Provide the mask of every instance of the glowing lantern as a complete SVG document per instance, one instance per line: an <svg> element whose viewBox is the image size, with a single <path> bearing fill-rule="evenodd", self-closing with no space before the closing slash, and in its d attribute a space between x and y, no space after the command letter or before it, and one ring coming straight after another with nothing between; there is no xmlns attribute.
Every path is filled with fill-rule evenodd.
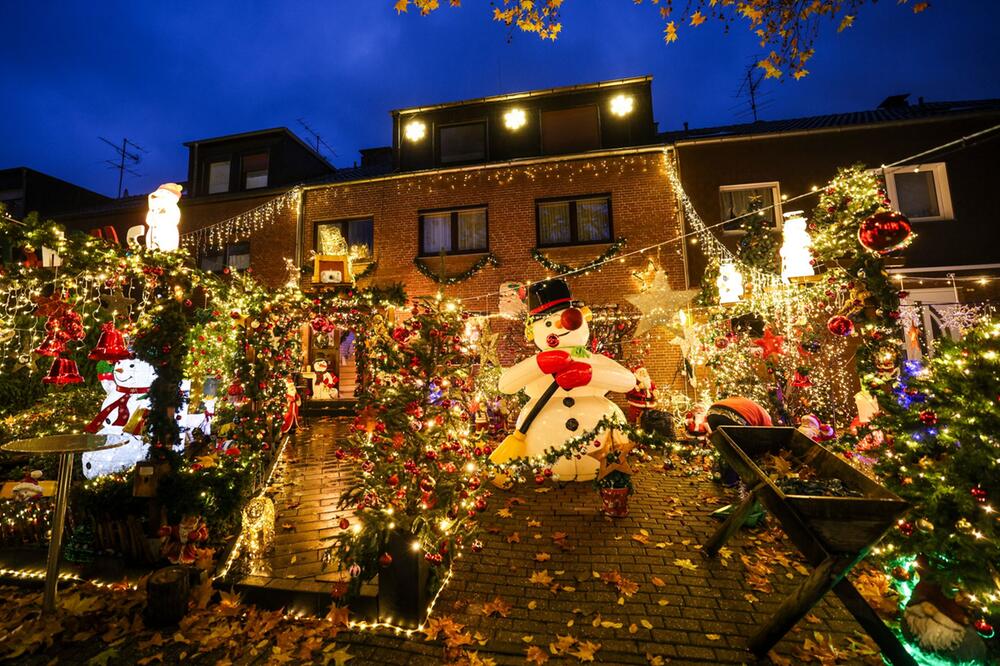
<svg viewBox="0 0 1000 666"><path fill-rule="evenodd" d="M813 260L810 249L812 241L806 229L806 219L801 215L802 211L794 211L785 214L785 219L783 231L783 244L780 250L780 255L782 263L782 278L786 281L792 278L814 276Z"/></svg>
<svg viewBox="0 0 1000 666"><path fill-rule="evenodd" d="M148 195L149 210L146 217L147 232L146 237L146 249L158 249L164 251L173 251L179 248L179 234L178 227L180 220L180 210L178 204L181 197L182 187L174 183L168 183L159 186L157 190Z"/></svg>
<svg viewBox="0 0 1000 666"><path fill-rule="evenodd" d="M744 293L743 282L743 277L738 271L735 263L727 262L720 265L718 277L716 283L719 292L720 300L720 304L729 304L738 302Z"/></svg>

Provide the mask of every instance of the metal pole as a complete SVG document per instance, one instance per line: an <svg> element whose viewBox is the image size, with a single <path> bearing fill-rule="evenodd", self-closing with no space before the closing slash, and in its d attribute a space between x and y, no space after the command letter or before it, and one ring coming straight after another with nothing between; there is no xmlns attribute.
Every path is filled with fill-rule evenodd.
<svg viewBox="0 0 1000 666"><path fill-rule="evenodd" d="M43 612L52 614L56 609L56 602L57 588L63 531L73 467L74 457L73 452L65 452L60 454L59 461L55 509L52 522L47 564L43 604Z"/></svg>

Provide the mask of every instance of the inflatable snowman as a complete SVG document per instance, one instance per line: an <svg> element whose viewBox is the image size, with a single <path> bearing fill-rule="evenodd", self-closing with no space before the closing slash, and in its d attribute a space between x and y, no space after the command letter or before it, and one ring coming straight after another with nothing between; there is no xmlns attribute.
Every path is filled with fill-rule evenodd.
<svg viewBox="0 0 1000 666"><path fill-rule="evenodd" d="M148 212L146 218L146 224L148 228L146 235L146 248L167 251L176 250L179 245L179 234L178 227L181 215L178 203L182 194L182 187L174 183L168 183L159 186L157 190L148 195Z"/></svg>
<svg viewBox="0 0 1000 666"><path fill-rule="evenodd" d="M612 359L588 352L589 328L587 321L590 310L574 307L568 286L562 279L532 284L528 292L529 327L527 332L540 352L504 370L499 380L499 391L512 395L523 388L530 399L520 413L516 423L519 433L532 413L536 413L521 437L514 438L519 442L523 439L523 451L520 444L508 445L509 437L490 457L494 463L501 463L516 457L538 455L551 448L559 448L563 443L595 428L603 417L614 417L624 424L626 420L620 408L605 397L607 391L628 392L635 386L636 380L632 372ZM578 459L566 457L552 465L552 470L559 480L587 481L595 478L599 465L596 459L584 455Z"/></svg>
<svg viewBox="0 0 1000 666"><path fill-rule="evenodd" d="M815 274L811 249L812 241L807 230L807 220L801 216L802 211L793 211L785 214L783 233L783 244L779 252L782 264L782 278L787 282L790 278L811 276Z"/></svg>
<svg viewBox="0 0 1000 666"><path fill-rule="evenodd" d="M109 436L109 442L125 442L122 446L106 450L83 453L82 460L84 475L90 479L131 467L137 462L145 458L148 447L138 435L141 431L140 424L143 412L149 408L148 390L156 376L154 368L146 362L136 359L126 359L115 362L110 381L103 378L101 382L107 393L101 408L89 425L84 428L87 432Z"/></svg>

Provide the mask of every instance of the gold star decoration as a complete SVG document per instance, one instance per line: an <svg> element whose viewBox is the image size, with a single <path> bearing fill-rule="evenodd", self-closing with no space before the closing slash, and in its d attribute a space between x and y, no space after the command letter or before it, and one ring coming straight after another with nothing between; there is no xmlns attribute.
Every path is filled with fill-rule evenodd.
<svg viewBox="0 0 1000 666"><path fill-rule="evenodd" d="M483 325L480 333L479 344L480 355L479 356L479 362L482 367L491 364L501 368L498 349L498 341L501 333L493 333L488 320Z"/></svg>
<svg viewBox="0 0 1000 666"><path fill-rule="evenodd" d="M121 289L116 289L108 294L103 294L99 297L104 304L102 312L108 316L112 316L116 314L123 315L127 313L130 307L136 300L125 296Z"/></svg>
<svg viewBox="0 0 1000 666"><path fill-rule="evenodd" d="M596 449L586 454L598 461L600 465L597 476L598 480L603 479L614 471L620 471L629 476L634 473L628 463L627 456L636 445L618 432L606 431L599 438L601 445ZM610 456L612 460L608 461Z"/></svg>
<svg viewBox="0 0 1000 666"><path fill-rule="evenodd" d="M656 327L670 323L675 313L696 294L697 290L676 291L670 287L668 277L662 269L657 269L652 280L642 292L624 298L642 312L635 335L637 337Z"/></svg>

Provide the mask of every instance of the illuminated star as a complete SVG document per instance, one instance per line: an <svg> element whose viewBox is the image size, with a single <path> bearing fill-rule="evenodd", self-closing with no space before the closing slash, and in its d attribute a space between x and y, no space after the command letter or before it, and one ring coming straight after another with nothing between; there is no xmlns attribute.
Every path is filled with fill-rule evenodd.
<svg viewBox="0 0 1000 666"><path fill-rule="evenodd" d="M623 436L617 437L606 431L601 437L602 442L600 447L586 454L599 462L600 466L597 476L599 480L604 478L613 471L620 471L630 476L634 472L628 464L627 455L636 445ZM617 454L617 462L609 462L608 457L612 454Z"/></svg>
<svg viewBox="0 0 1000 666"><path fill-rule="evenodd" d="M753 341L753 344L761 349L763 353L763 357L766 361L771 355L779 356L784 353L783 347L784 337L774 335L770 327L765 328L763 337Z"/></svg>
<svg viewBox="0 0 1000 666"><path fill-rule="evenodd" d="M675 313L694 296L697 290L679 291L671 289L667 275L662 269L658 269L646 289L637 294L624 297L643 313L634 336L638 337L656 327L670 323Z"/></svg>

